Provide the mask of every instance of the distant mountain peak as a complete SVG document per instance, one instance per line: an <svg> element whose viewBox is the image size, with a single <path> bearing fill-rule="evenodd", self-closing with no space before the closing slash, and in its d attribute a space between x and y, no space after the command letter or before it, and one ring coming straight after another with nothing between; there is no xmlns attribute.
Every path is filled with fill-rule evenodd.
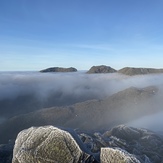
<svg viewBox="0 0 163 163"><path fill-rule="evenodd" d="M78 70L76 68L72 67L67 68L59 67L52 67L39 71L42 72L75 72Z"/></svg>
<svg viewBox="0 0 163 163"><path fill-rule="evenodd" d="M89 69L90 70L86 72L90 74L93 73L112 73L116 72L116 70L109 66L101 65L99 66L93 66Z"/></svg>
<svg viewBox="0 0 163 163"><path fill-rule="evenodd" d="M141 75L159 73L163 73L163 69L159 69L149 68L139 68L129 67L125 67L121 69L118 71L118 72L123 74L131 76L136 75Z"/></svg>

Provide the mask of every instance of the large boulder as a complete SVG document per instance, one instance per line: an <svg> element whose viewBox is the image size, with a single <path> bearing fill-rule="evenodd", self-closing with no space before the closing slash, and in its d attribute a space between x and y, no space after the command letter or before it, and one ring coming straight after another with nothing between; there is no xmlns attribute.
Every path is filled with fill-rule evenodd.
<svg viewBox="0 0 163 163"><path fill-rule="evenodd" d="M141 75L159 73L163 73L163 69L159 69L149 68L136 68L130 67L127 67L120 69L118 72L123 74L131 76L136 75Z"/></svg>
<svg viewBox="0 0 163 163"><path fill-rule="evenodd" d="M52 68L48 68L40 71L41 72L76 72L77 70L77 69L72 67L68 68L56 67L50 67Z"/></svg>
<svg viewBox="0 0 163 163"><path fill-rule="evenodd" d="M93 73L112 73L116 72L116 70L108 66L102 65L100 66L95 66L91 67L89 71L86 72L90 74Z"/></svg>
<svg viewBox="0 0 163 163"><path fill-rule="evenodd" d="M87 154L82 151L77 143L74 139L70 134L69 132L60 129L52 126L48 126L44 127L40 127L36 128L32 127L26 130L21 131L18 135L15 144L12 163L52 163L56 162L65 163L78 163L82 161L84 162L85 161L91 158L91 156Z"/></svg>

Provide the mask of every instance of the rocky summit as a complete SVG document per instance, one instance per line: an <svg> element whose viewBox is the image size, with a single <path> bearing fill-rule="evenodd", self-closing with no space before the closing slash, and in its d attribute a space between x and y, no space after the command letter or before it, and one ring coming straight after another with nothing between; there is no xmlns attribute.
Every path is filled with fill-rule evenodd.
<svg viewBox="0 0 163 163"><path fill-rule="evenodd" d="M52 68L48 68L40 71L41 72L76 72L77 70L77 69L72 67L68 68L56 67L50 67Z"/></svg>
<svg viewBox="0 0 163 163"><path fill-rule="evenodd" d="M96 73L112 73L116 72L116 70L108 66L102 65L100 66L94 66L89 69L90 70L86 72L89 74Z"/></svg>
<svg viewBox="0 0 163 163"><path fill-rule="evenodd" d="M126 67L121 69L117 72L120 73L131 76L136 75L141 75L150 74L163 73L163 69L159 69L147 68L136 68L130 67Z"/></svg>
<svg viewBox="0 0 163 163"><path fill-rule="evenodd" d="M94 160L92 156L82 151L79 145L76 141L70 134L69 132L56 128L52 126L48 126L46 127L40 127L36 128L32 127L19 133L19 134L15 143L15 144L12 163L55 163L53 162L60 163L71 163L88 162L88 161L93 163Z"/></svg>
<svg viewBox="0 0 163 163"><path fill-rule="evenodd" d="M145 129L141 129L125 126L127 125L120 125L115 127L110 130L101 132L85 132L77 130L64 129L60 129L52 126L36 127L32 127L19 133L15 142L12 163L43 163L47 162L51 163L55 162L62 163L119 163L163 163L163 135L155 133Z"/></svg>

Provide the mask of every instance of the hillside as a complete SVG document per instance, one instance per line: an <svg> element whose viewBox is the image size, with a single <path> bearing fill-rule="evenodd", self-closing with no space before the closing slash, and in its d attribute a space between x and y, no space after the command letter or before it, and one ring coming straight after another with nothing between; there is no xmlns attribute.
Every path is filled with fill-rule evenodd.
<svg viewBox="0 0 163 163"><path fill-rule="evenodd" d="M159 69L149 68L136 68L130 67L126 67L121 69L117 72L120 73L131 76L135 75L139 75L152 74L163 73L163 69Z"/></svg>
<svg viewBox="0 0 163 163"><path fill-rule="evenodd" d="M42 72L76 72L77 70L77 69L72 67L68 68L56 67L52 67L39 71Z"/></svg>
<svg viewBox="0 0 163 163"><path fill-rule="evenodd" d="M92 66L87 72L88 74L99 73L113 73L117 71L109 66L102 65L100 66Z"/></svg>
<svg viewBox="0 0 163 163"><path fill-rule="evenodd" d="M51 125L66 127L75 129L77 128L81 130L100 130L113 127L113 126L128 122L141 117L145 115L152 114L156 112L160 111L160 107L154 105L158 100L154 98L157 96L157 91L158 91L156 87L148 87L143 89L139 89L132 87L125 90L119 92L105 99L101 100L92 100L64 107L55 107L47 108L29 113L13 117L4 123L0 125L0 143L4 143L11 139L15 139L18 132L23 129L28 128L32 126Z"/></svg>

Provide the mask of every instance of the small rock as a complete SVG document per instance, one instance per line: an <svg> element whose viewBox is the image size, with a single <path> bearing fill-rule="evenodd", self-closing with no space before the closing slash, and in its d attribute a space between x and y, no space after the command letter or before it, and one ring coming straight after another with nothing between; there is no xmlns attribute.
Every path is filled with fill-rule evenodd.
<svg viewBox="0 0 163 163"><path fill-rule="evenodd" d="M119 148L101 148L101 150L100 159L101 163L140 163L140 161L133 156L135 155L132 155L125 151Z"/></svg>

